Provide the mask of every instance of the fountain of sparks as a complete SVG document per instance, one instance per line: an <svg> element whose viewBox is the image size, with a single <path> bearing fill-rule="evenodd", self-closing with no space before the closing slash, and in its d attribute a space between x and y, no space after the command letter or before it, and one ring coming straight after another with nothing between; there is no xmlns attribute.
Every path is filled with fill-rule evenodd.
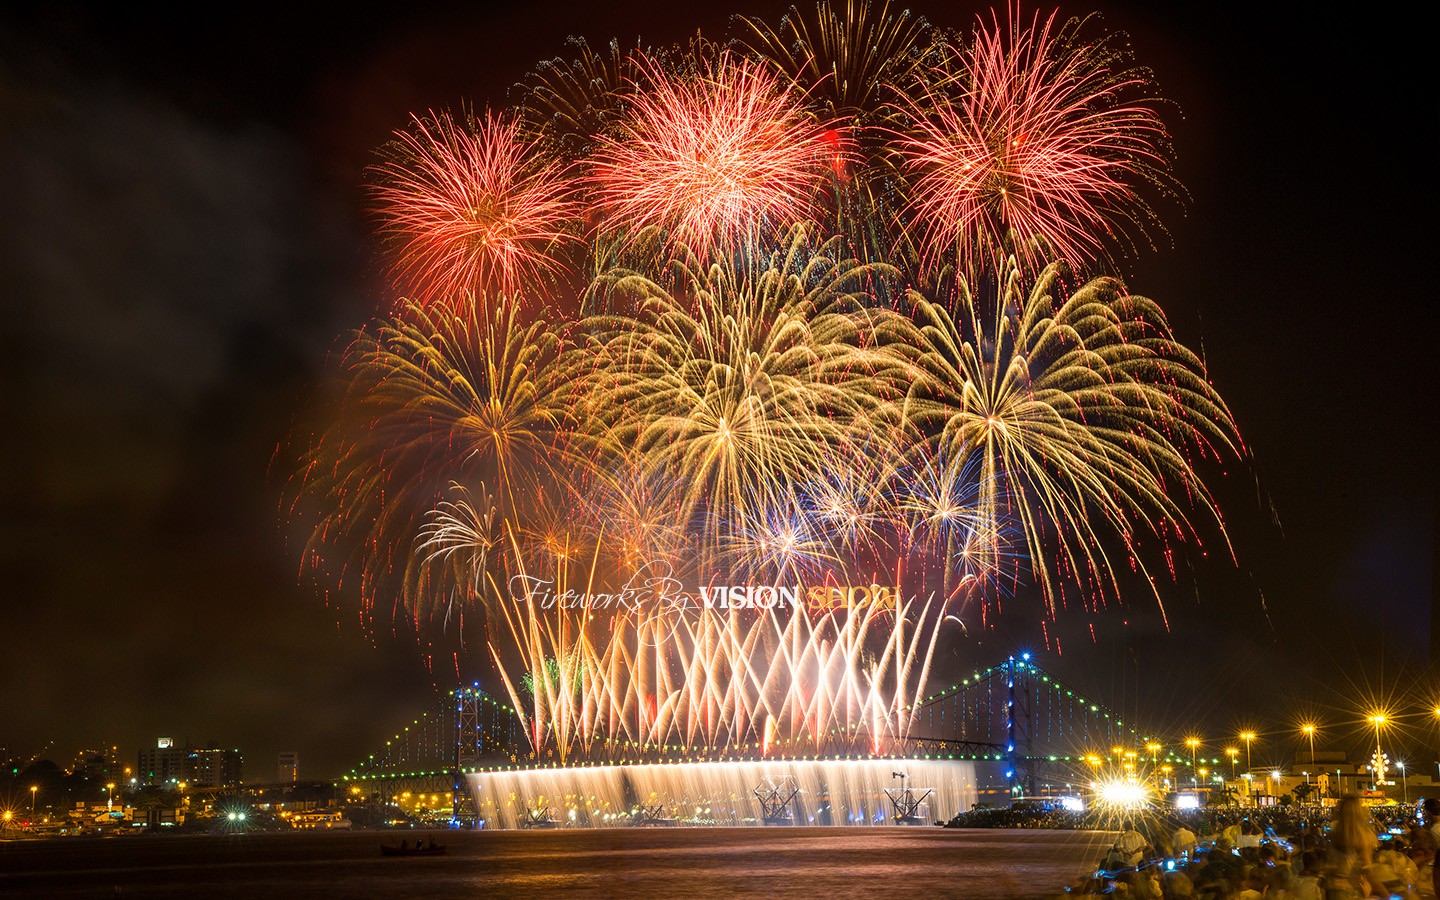
<svg viewBox="0 0 1440 900"><path fill-rule="evenodd" d="M950 760L877 758L873 759L783 759L657 763L490 770L467 775L479 814L489 827L512 829L527 826L537 809L544 810L544 820L575 827L611 827L636 823L642 810L656 818L688 825L761 826L767 822L763 793L753 790L756 783L787 783L795 793L787 805L796 824L835 825L895 825L893 798L887 792L897 766L903 766L909 777L933 785L925 801L936 816L949 817L975 803L975 763ZM917 806L909 812L912 819L924 812Z"/></svg>

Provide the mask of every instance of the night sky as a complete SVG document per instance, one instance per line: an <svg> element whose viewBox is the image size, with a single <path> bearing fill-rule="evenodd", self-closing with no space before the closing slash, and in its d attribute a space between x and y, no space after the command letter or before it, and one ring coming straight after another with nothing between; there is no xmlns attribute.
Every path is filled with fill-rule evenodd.
<svg viewBox="0 0 1440 900"><path fill-rule="evenodd" d="M480 4L393 4L381 14L347 9L325 19L247 7L226 21L26 3L0 14L0 300L4 305L3 617L0 621L0 748L68 760L78 748L118 744L127 759L158 735L241 747L251 781L272 779L277 750L299 750L302 777L330 777L360 760L454 680L424 667L413 638L363 630L351 602L328 607L299 571L296 546L280 515L284 443L314 410L328 355L389 300L360 188L375 150L412 110L505 103L506 89L542 58L566 54L566 35L672 43L699 28L718 37L730 12L778 15L779 6L740 2L698 17L682 4L489 8ZM1434 113L1417 26L1310 8L1301 17L1197 3L1197 9L1104 6L1106 27L1130 32L1138 61L1154 70L1190 201L1160 210L1173 242L1121 266L1131 290L1158 299L1184 342L1202 351L1253 455L1216 482L1240 566L1211 562L1165 589L1171 621L1167 632L1144 595L1102 618L1093 644L1079 619L1060 620L1064 655L1041 654L1040 664L1153 728L1232 734L1242 722L1277 731L1307 711L1339 726L1366 693L1433 690L1415 671L1428 660L1435 510L1432 297L1427 289L1434 148L1424 137ZM1036 634L1023 592L997 627L959 639L941 655L946 673L988 665ZM980 5L915 4L933 23L967 27Z"/></svg>

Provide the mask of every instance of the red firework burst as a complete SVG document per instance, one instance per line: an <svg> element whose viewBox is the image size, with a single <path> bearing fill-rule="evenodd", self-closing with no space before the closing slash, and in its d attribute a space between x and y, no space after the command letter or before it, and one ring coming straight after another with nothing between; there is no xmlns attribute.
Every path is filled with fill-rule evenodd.
<svg viewBox="0 0 1440 900"><path fill-rule="evenodd" d="M914 175L909 212L920 226L922 251L932 262L954 249L965 271L1010 253L1031 267L1062 257L1079 269L1102 258L1118 242L1125 250L1159 222L1135 189L1145 182L1173 192L1166 131L1147 94L1146 73L1129 65L1129 55L1108 37L1092 43L1079 37L1086 20L1072 20L1057 29L1055 12L1042 22L1038 14L1027 26L1012 7L1008 27L980 20L971 46L951 50L938 72L924 73L907 104L914 121L912 133L901 136L899 149L907 171Z"/></svg>
<svg viewBox="0 0 1440 900"><path fill-rule="evenodd" d="M557 275L566 269L557 252L580 239L568 229L582 212L564 166L541 156L534 143L521 135L517 123L489 114L461 122L444 113L414 118L413 130L397 134L394 159L378 168L382 182L375 192L383 232L395 242L392 275L398 286L426 304L462 305L495 291L514 296L539 277Z"/></svg>
<svg viewBox="0 0 1440 900"><path fill-rule="evenodd" d="M588 175L605 216L602 231L632 235L654 226L703 257L732 248L767 228L781 228L813 218L818 194L833 170L843 170L841 139L836 131L827 142L827 127L803 111L800 98L783 90L776 74L761 63L725 53L698 74L677 74L650 60L640 60L646 83L638 88L616 136L601 136Z"/></svg>

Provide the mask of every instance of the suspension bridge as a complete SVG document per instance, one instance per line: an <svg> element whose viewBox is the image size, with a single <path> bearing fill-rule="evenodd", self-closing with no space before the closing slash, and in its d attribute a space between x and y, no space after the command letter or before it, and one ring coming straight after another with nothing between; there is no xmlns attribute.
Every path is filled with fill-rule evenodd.
<svg viewBox="0 0 1440 900"><path fill-rule="evenodd" d="M1001 765L1012 796L1032 796L1080 780L1100 766L1132 764L1139 758L1177 773L1175 783L1193 779L1197 765L1216 764L1144 733L1099 702L1045 672L1025 652L975 672L918 703L909 735L885 755L985 762ZM449 691L338 781L353 793L381 799L410 795L448 795L455 820L464 821L475 815L465 775L480 771L558 765L550 754L535 755L512 706L489 695L477 683ZM664 751L682 751L680 747L665 747L660 756L622 749L628 758L613 762L682 761L662 756ZM599 765L593 758L581 765Z"/></svg>

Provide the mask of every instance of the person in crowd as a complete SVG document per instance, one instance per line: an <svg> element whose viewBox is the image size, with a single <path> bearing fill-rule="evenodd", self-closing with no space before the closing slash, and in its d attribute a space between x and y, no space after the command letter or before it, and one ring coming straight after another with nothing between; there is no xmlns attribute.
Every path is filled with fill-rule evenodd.
<svg viewBox="0 0 1440 900"><path fill-rule="evenodd" d="M1330 828L1331 852L1326 883L1330 897L1368 897L1371 886L1366 873L1373 864L1378 842L1376 832L1368 811L1360 802L1359 798L1352 794L1345 797L1336 805Z"/></svg>
<svg viewBox="0 0 1440 900"><path fill-rule="evenodd" d="M1244 873L1241 861L1233 852L1233 848L1228 839L1222 836L1205 856L1204 863L1197 872L1192 871L1196 897L1223 898L1241 887Z"/></svg>
<svg viewBox="0 0 1440 900"><path fill-rule="evenodd" d="M1321 870L1323 863L1323 855L1318 849L1308 849L1301 854L1301 868L1298 874L1293 877L1287 887L1287 894L1294 900L1325 900L1325 894L1321 876Z"/></svg>
<svg viewBox="0 0 1440 900"><path fill-rule="evenodd" d="M1410 897L1415 896L1418 869L1408 854L1409 847L1404 837L1397 836L1383 843L1375 854L1375 862L1370 880L1374 884L1384 885L1394 894Z"/></svg>
<svg viewBox="0 0 1440 900"><path fill-rule="evenodd" d="M1431 797L1424 800L1421 805L1423 824L1430 834L1433 841L1440 847L1440 797Z"/></svg>
<svg viewBox="0 0 1440 900"><path fill-rule="evenodd" d="M1195 896L1195 888L1192 880L1183 867L1165 872L1162 878L1162 887L1166 900L1186 900Z"/></svg>
<svg viewBox="0 0 1440 900"><path fill-rule="evenodd" d="M1224 839L1233 847L1237 846L1241 832L1241 827L1239 821L1232 821L1225 824L1220 830L1220 837Z"/></svg>
<svg viewBox="0 0 1440 900"><path fill-rule="evenodd" d="M1440 897L1440 865L1434 865L1434 858L1440 855L1440 798L1433 797L1426 798L1422 805L1425 828L1429 835L1428 847L1431 857L1431 865L1430 892Z"/></svg>
<svg viewBox="0 0 1440 900"><path fill-rule="evenodd" d="M1134 821L1127 821L1124 828L1117 838L1107 859L1107 868L1136 867L1147 855L1149 844L1143 835L1136 829Z"/></svg>
<svg viewBox="0 0 1440 900"><path fill-rule="evenodd" d="M1197 841L1195 833L1189 829L1185 823L1181 822L1172 835L1171 842L1175 855L1187 861L1193 857Z"/></svg>
<svg viewBox="0 0 1440 900"><path fill-rule="evenodd" d="M1154 866L1138 869L1133 872L1127 880L1130 888L1130 896L1147 900L1163 900L1163 889Z"/></svg>
<svg viewBox="0 0 1440 900"><path fill-rule="evenodd" d="M1428 845L1428 835L1426 837L1418 839L1409 846L1407 853L1411 863L1415 868L1413 879L1415 895L1423 900L1431 900L1436 896L1434 887L1433 866L1435 855L1434 849Z"/></svg>
<svg viewBox="0 0 1440 900"><path fill-rule="evenodd" d="M1247 876L1244 880L1242 889L1235 894L1236 900L1260 900L1267 895L1268 884L1263 874L1257 871Z"/></svg>
<svg viewBox="0 0 1440 900"><path fill-rule="evenodd" d="M1242 850L1259 847L1262 839L1262 831L1248 816L1240 824L1238 839L1234 841L1237 848Z"/></svg>
<svg viewBox="0 0 1440 900"><path fill-rule="evenodd" d="M1280 895L1287 890L1294 876L1290 864L1288 856L1279 844L1267 841L1261 845L1256 852L1257 862L1253 874L1264 882L1267 895Z"/></svg>

